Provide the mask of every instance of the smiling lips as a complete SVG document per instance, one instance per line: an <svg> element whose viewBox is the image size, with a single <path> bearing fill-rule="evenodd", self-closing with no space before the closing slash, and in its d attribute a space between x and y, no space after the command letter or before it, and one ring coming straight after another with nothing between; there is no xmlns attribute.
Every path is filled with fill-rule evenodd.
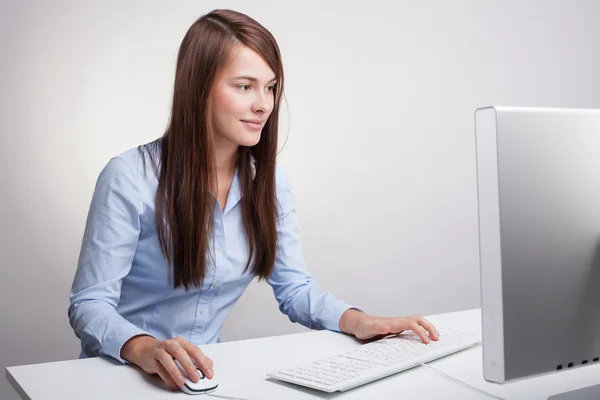
<svg viewBox="0 0 600 400"><path fill-rule="evenodd" d="M250 119L248 120L241 120L246 126L254 130L260 130L262 127L263 122L261 120L257 119Z"/></svg>

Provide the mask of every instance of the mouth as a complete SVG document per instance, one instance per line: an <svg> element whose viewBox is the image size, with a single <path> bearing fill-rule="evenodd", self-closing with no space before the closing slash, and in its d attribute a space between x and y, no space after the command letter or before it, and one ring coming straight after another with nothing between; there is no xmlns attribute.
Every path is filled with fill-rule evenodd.
<svg viewBox="0 0 600 400"><path fill-rule="evenodd" d="M253 129L259 129L261 128L263 123L261 121L257 120L241 120L245 125Z"/></svg>

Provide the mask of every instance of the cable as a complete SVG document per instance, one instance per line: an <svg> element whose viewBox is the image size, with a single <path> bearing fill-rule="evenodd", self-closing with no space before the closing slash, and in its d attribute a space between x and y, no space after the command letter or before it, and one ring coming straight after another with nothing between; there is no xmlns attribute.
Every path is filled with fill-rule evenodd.
<svg viewBox="0 0 600 400"><path fill-rule="evenodd" d="M223 395L219 395L208 393L206 393L207 396L211 396L216 398L220 398L228 400L250 400L245 398L232 397Z"/></svg>
<svg viewBox="0 0 600 400"><path fill-rule="evenodd" d="M441 376L449 380L462 386L497 400L508 400L503 398L476 388L463 382L451 377L444 373L431 366L421 362L420 366L435 372Z"/></svg>
<svg viewBox="0 0 600 400"><path fill-rule="evenodd" d="M452 377L425 363L421 363L420 366L432 371L449 380L455 383L474 391L494 399L499 400L507 400L507 399L495 395L474 387ZM207 396L229 400L249 400L251 399L214 394L210 393L206 393Z"/></svg>

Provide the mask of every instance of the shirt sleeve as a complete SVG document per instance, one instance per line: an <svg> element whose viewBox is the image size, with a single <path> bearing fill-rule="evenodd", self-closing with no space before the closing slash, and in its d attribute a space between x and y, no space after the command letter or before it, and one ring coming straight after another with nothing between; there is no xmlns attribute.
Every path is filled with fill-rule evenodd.
<svg viewBox="0 0 600 400"><path fill-rule="evenodd" d="M86 223L77 269L70 293L70 305L68 311L70 323L76 335L80 339L83 352L88 355L104 354L126 364L120 356L121 347L126 341L135 336L148 333L137 327L121 316L116 309L120 298L122 279L129 273L137 246L140 229L140 216L143 210L141 198L137 184L137 178L132 168L122 158L112 158L101 172L96 183Z"/></svg>
<svg viewBox="0 0 600 400"><path fill-rule="evenodd" d="M275 264L273 273L267 281L272 288L281 312L287 315L292 322L297 322L309 328L321 330L325 329L340 332L339 321L342 314L350 308L361 310L342 301L329 292L321 290L316 286L313 276L307 270L302 252L298 231L297 216L294 199L289 185L282 172L279 172L281 182L278 186L279 217L277 222L278 244Z"/></svg>

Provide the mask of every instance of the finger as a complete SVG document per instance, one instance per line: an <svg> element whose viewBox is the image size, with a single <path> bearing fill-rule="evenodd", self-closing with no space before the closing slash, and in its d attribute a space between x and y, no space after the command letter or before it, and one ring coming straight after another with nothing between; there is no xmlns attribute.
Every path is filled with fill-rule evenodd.
<svg viewBox="0 0 600 400"><path fill-rule="evenodd" d="M439 340L439 333L435 327L427 320L423 317L419 317L418 319L421 326L426 329L429 333L430 337L434 340Z"/></svg>
<svg viewBox="0 0 600 400"><path fill-rule="evenodd" d="M179 385L175 382L173 378L168 372L162 364L157 360L155 360L155 370L156 372L167 386L172 390L177 390L179 389Z"/></svg>
<svg viewBox="0 0 600 400"><path fill-rule="evenodd" d="M431 341L430 340L425 331L421 326L416 320L412 320L410 324L410 329L418 335L422 341L422 342L427 344Z"/></svg>
<svg viewBox="0 0 600 400"><path fill-rule="evenodd" d="M408 323L406 318L395 318L391 320L391 333L397 334L401 333L405 330L410 328L410 320L408 320Z"/></svg>
<svg viewBox="0 0 600 400"><path fill-rule="evenodd" d="M175 363L171 355L165 351L162 351L157 358L157 360L164 368L174 381L177 387L183 386L185 383L185 378Z"/></svg>
<svg viewBox="0 0 600 400"><path fill-rule="evenodd" d="M183 369L187 377L194 382L198 382L200 379L200 375L197 370L196 366L188 354L184 347L179 344L172 346L169 352L173 358L177 360Z"/></svg>
<svg viewBox="0 0 600 400"><path fill-rule="evenodd" d="M182 344L187 352L206 377L210 379L214 378L214 373L213 369L214 365L213 361L208 357L195 345L187 341Z"/></svg>
<svg viewBox="0 0 600 400"><path fill-rule="evenodd" d="M411 329L407 326L410 326L410 322L411 321L406 318L389 318L388 321L383 323L384 324L388 326L388 333L393 334L399 334L408 329Z"/></svg>

